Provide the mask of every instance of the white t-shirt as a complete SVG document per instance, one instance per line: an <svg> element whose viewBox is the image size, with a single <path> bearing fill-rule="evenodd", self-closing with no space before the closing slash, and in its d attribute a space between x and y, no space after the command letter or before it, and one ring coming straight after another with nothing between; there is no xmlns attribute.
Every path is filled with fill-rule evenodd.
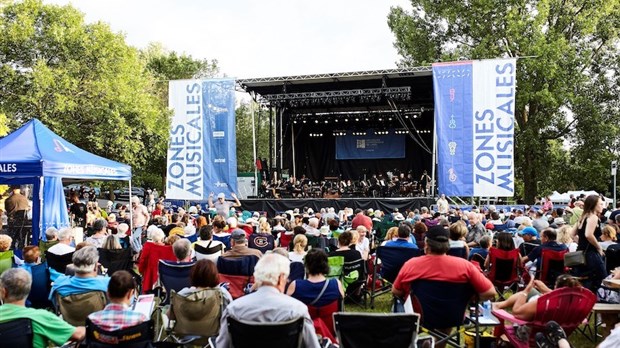
<svg viewBox="0 0 620 348"><path fill-rule="evenodd" d="M297 252L292 251L290 252L289 253L289 260L292 262L301 262L303 263L306 253L305 252L302 254L297 253Z"/></svg>
<svg viewBox="0 0 620 348"><path fill-rule="evenodd" d="M63 243L57 243L48 249L48 252L52 253L56 255L62 255L70 253L75 251L75 248L70 246Z"/></svg>

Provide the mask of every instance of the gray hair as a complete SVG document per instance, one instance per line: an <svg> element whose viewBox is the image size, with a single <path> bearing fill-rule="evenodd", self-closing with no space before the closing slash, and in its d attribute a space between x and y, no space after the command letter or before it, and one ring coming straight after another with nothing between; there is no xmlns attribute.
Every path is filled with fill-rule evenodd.
<svg viewBox="0 0 620 348"><path fill-rule="evenodd" d="M157 228L150 233L150 237L153 242L161 242L165 239L165 235L164 233L161 229Z"/></svg>
<svg viewBox="0 0 620 348"><path fill-rule="evenodd" d="M96 266L99 259L99 256L97 248L93 246L87 246L75 251L72 257L72 261L75 267L75 274L86 274L90 273L94 271Z"/></svg>
<svg viewBox="0 0 620 348"><path fill-rule="evenodd" d="M319 223L319 219L315 217L308 219L308 225L312 227L317 228Z"/></svg>
<svg viewBox="0 0 620 348"><path fill-rule="evenodd" d="M282 275L286 278L288 278L290 267L290 262L288 258L276 253L269 253L260 258L254 269L254 276L257 286L268 285L276 286L278 282L278 278Z"/></svg>
<svg viewBox="0 0 620 348"><path fill-rule="evenodd" d="M32 281L32 277L29 272L22 268L11 268L2 273L0 277L0 288L5 288L5 296L3 299L4 302L12 302L26 299L30 293Z"/></svg>
<svg viewBox="0 0 620 348"><path fill-rule="evenodd" d="M58 239L59 241L63 241L70 240L73 236L74 238L74 232L72 228L62 228L58 233Z"/></svg>
<svg viewBox="0 0 620 348"><path fill-rule="evenodd" d="M96 232L106 229L108 224L107 225L107 221L101 218L99 218L95 220L93 224L93 230Z"/></svg>
<svg viewBox="0 0 620 348"><path fill-rule="evenodd" d="M54 226L47 228L45 232L46 238L48 241L53 240L58 236L58 231Z"/></svg>
<svg viewBox="0 0 620 348"><path fill-rule="evenodd" d="M178 260L183 260L190 256L191 250L191 244L189 240L185 238L182 238L173 243L173 251L175 255Z"/></svg>
<svg viewBox="0 0 620 348"><path fill-rule="evenodd" d="M114 235L108 235L102 245L103 250L104 249L109 249L111 250L116 249L120 249L122 248L119 242L117 237Z"/></svg>

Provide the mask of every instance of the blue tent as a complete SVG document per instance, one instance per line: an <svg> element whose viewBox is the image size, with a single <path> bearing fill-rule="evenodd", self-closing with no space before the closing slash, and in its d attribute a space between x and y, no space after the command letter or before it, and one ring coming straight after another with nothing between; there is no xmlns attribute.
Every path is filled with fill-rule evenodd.
<svg viewBox="0 0 620 348"><path fill-rule="evenodd" d="M68 142L43 125L39 120L33 119L15 131L0 140L0 184L33 184L33 207L32 211L33 221L32 241L37 242L42 228L44 230L51 226L58 228L68 226L69 220L64 197L62 178L89 180L131 180L131 167L93 154L83 150Z"/></svg>

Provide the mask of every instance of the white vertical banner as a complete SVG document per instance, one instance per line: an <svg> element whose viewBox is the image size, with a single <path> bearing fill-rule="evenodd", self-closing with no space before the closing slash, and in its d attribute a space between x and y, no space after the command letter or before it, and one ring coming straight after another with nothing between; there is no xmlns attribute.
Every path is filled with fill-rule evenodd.
<svg viewBox="0 0 620 348"><path fill-rule="evenodd" d="M472 81L473 133L473 172L474 196L482 197L487 196L509 197L514 195L514 134L515 120L514 116L516 99L516 59L498 59L494 60L487 60L473 61Z"/></svg>

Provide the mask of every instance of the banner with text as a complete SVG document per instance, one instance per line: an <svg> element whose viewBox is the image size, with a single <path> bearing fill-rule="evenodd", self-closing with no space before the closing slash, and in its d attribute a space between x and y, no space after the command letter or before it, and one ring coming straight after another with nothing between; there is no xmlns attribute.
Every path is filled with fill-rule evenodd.
<svg viewBox="0 0 620 348"><path fill-rule="evenodd" d="M405 158L405 135L399 134L394 134L386 135L380 134L375 134L373 130L368 130L365 135L348 135L336 137L336 160L367 159ZM393 133L392 129L389 133Z"/></svg>
<svg viewBox="0 0 620 348"><path fill-rule="evenodd" d="M433 73L438 165L438 191L449 196L471 196L484 197L488 196L509 197L514 196L514 117L516 85L516 59L498 59L496 60L464 61L433 64Z"/></svg>
<svg viewBox="0 0 620 348"><path fill-rule="evenodd" d="M237 174L235 123L235 81L231 79L212 79L208 80L187 80L169 81L169 107L173 110L167 159L166 198L171 199L196 200L207 199L210 192L218 193L223 192L228 197L237 190Z"/></svg>

